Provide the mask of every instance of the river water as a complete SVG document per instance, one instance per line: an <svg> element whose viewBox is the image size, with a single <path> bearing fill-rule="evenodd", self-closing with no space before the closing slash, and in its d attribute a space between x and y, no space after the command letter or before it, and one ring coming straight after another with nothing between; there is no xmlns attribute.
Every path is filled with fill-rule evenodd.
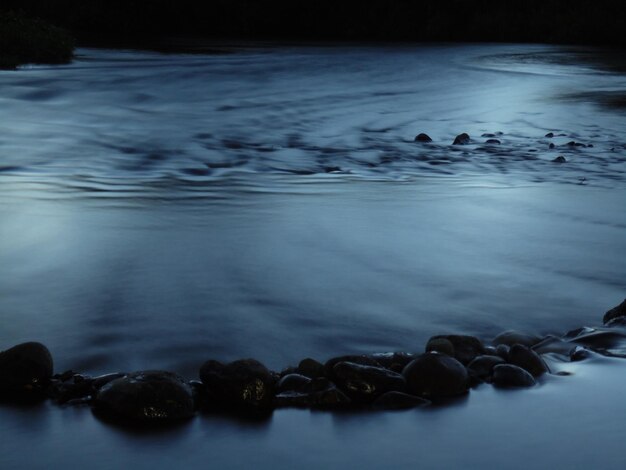
<svg viewBox="0 0 626 470"><path fill-rule="evenodd" d="M507 328L539 334L560 333L582 325L598 325L604 312L626 297L626 122L623 104L626 77L613 52L531 45L327 46L223 45L207 54L201 47L178 54L81 48L72 65L27 67L0 75L0 350L28 339L44 342L52 351L57 372L70 369L91 374L161 367L194 379L203 360L253 357L278 370L307 356L323 360L338 354L422 349L429 336L442 333L471 333L486 340ZM280 410L267 422L253 424L205 415L186 427L156 434L135 434L98 422L87 409L0 407L3 424L1 468L48 468L76 462L98 468L213 464L217 468L267 468L412 467L421 461L426 468L623 468L626 463L618 436L624 434L624 365L609 359L568 367L573 376L553 377L532 391L506 394L483 388L453 407L424 412L341 415ZM469 132L473 142L465 146L449 145L458 133ZM412 141L416 133L427 132L434 140L426 145ZM35 441L44 451L34 456L29 450ZM491 133L501 144L485 144Z"/></svg>

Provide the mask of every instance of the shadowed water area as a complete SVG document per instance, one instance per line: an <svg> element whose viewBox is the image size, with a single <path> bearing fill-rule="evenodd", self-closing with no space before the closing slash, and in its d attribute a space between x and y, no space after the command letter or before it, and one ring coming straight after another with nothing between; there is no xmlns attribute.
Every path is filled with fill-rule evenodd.
<svg viewBox="0 0 626 470"><path fill-rule="evenodd" d="M222 44L207 55L199 44L193 54L79 49L73 65L52 67L34 66L0 76L0 350L29 339L46 343L55 358L55 368L95 374L163 367L193 379L205 359L232 360L251 356L278 370L309 355L322 361L334 355L398 350L420 352L430 336L443 333L471 334L487 340L510 327L534 334L562 333L579 326L600 324L603 313L626 297L626 121L623 58L610 51L520 45L321 47ZM72 461L98 468L213 463L220 469L254 464L263 468L343 468L356 461L363 468L408 467L419 461L429 468L538 468L623 468L626 463L618 436L623 434L624 364L618 359L598 359L566 368L574 376L549 378L531 391L506 393L480 387L455 406L416 413L334 414L279 409L268 421L255 424L204 416L185 427L154 435L126 432L95 420L87 408L60 409L48 404L33 408L0 407L4 429L0 468L43 468ZM48 462L23 453L35 440L48 450ZM468 145L450 145L464 131L472 137ZM430 134L431 143L413 142L419 132Z"/></svg>

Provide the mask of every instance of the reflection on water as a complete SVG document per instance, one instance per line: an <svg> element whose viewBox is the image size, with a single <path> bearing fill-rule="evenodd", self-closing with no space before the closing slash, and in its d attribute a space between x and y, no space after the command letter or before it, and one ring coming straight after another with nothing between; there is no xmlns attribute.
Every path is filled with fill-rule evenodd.
<svg viewBox="0 0 626 470"><path fill-rule="evenodd" d="M470 333L487 338L509 327L537 333L557 332L599 321L603 311L622 300L626 289L625 136L623 116L614 110L595 107L588 90L623 89L624 76L537 58L566 53L548 46L433 46L388 48L265 48L218 56L82 50L75 64L59 67L35 67L0 75L0 349L25 340L43 341L53 352L57 368L93 373L163 367L193 378L203 360L255 357L277 369L308 356L324 359L335 354L395 350L419 351L430 335L448 332ZM244 464L289 468L367 461L366 469L391 460L401 468L436 450L427 468L458 468L461 456L487 468L507 459L506 449L530 455L531 465L591 462L595 454L578 447L566 457L563 446L531 433L539 419L574 442L584 438L555 402L567 385L555 381L523 397L482 390L480 406L472 398L447 412L368 415L333 415L284 410L258 426L204 417L185 427L157 436L128 435L94 420L86 409L0 409L16 448L42 441L52 463L71 461L101 467L137 465L138 460L164 467L216 461L219 468L236 468ZM594 429L615 428L587 412L575 421ZM0 468L16 467L16 455L0 451ZM485 431L494 444L488 454L475 452ZM467 146L448 145L463 130L475 139ZM428 132L435 141L429 145L412 142L418 132ZM485 145L481 134L497 132L500 145ZM578 411L585 397L578 395L569 403ZM567 164L553 164L555 155L566 155ZM564 93L578 93L577 100L559 100ZM612 450L617 444L610 437L602 442ZM605 468L624 461L612 456ZM481 433L467 432L481 421ZM449 441L462 452L447 452ZM597 417L607 420L608 406Z"/></svg>

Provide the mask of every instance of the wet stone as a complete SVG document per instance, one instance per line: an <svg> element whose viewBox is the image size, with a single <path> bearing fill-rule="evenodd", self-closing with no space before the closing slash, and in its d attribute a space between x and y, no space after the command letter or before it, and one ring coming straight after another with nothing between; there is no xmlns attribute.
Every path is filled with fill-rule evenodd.
<svg viewBox="0 0 626 470"><path fill-rule="evenodd" d="M431 405L430 401L416 396L401 392L393 391L384 394L377 398L372 404L372 408L379 410L400 410Z"/></svg>
<svg viewBox="0 0 626 470"><path fill-rule="evenodd" d="M401 373L406 365L417 357L415 354L408 353L404 352L390 352L386 353L377 353L369 356L377 362L383 367L392 371L399 373Z"/></svg>
<svg viewBox="0 0 626 470"><path fill-rule="evenodd" d="M273 403L274 407L320 408L324 409L343 408L351 406L351 399L331 383L327 382L326 387L317 391L307 392L288 391L279 393L275 396Z"/></svg>
<svg viewBox="0 0 626 470"><path fill-rule="evenodd" d="M454 347L451 341L445 338L434 337L428 340L426 345L425 352L432 352L432 351L447 355L454 358Z"/></svg>
<svg viewBox="0 0 626 470"><path fill-rule="evenodd" d="M483 133L481 136L481 137L486 138L495 138L496 136L496 134L490 133Z"/></svg>
<svg viewBox="0 0 626 470"><path fill-rule="evenodd" d="M383 367L380 363L371 356L363 355L345 355L332 358L327 361L324 366L325 370L325 376L331 380L331 381L335 381L336 379L334 372L334 367L337 363L344 362L349 362L362 365L376 367Z"/></svg>
<svg viewBox="0 0 626 470"><path fill-rule="evenodd" d="M558 156L552 160L552 162L557 163L566 163L567 161L565 157L563 156Z"/></svg>
<svg viewBox="0 0 626 470"><path fill-rule="evenodd" d="M501 141L497 139L488 139L486 142L486 144L501 144Z"/></svg>
<svg viewBox="0 0 626 470"><path fill-rule="evenodd" d="M476 357L484 353L484 347L481 341L475 337L467 335L440 335L430 338L429 344L431 340L444 339L450 341L454 349L454 357L463 364L467 364L473 360Z"/></svg>
<svg viewBox="0 0 626 470"><path fill-rule="evenodd" d="M454 142L453 140L453 145L466 145L470 143L470 136L466 133L461 133L455 137Z"/></svg>
<svg viewBox="0 0 626 470"><path fill-rule="evenodd" d="M469 372L473 375L477 377L482 380L489 378L492 374L493 368L497 365L502 364L506 361L499 356L485 355L481 355L472 360L467 367Z"/></svg>
<svg viewBox="0 0 626 470"><path fill-rule="evenodd" d="M495 386L507 388L508 387L516 388L519 387L532 387L537 383L531 374L525 370L515 365L509 364L502 364L494 366L492 382Z"/></svg>
<svg viewBox="0 0 626 470"><path fill-rule="evenodd" d="M603 318L603 323L606 324L613 319L626 316L626 298L622 303L617 306L606 312Z"/></svg>
<svg viewBox="0 0 626 470"><path fill-rule="evenodd" d="M287 391L291 391L307 393L311 391L311 378L307 377L303 375L293 373L283 376L280 380L277 385L277 392L279 393Z"/></svg>
<svg viewBox="0 0 626 470"><path fill-rule="evenodd" d="M502 358L506 361L508 360L508 356L509 354L510 348L508 345L504 344L499 344L496 348L496 352L498 356Z"/></svg>
<svg viewBox="0 0 626 470"><path fill-rule="evenodd" d="M550 143L548 147L550 148L548 149L553 149L555 148L555 144L554 143Z"/></svg>
<svg viewBox="0 0 626 470"><path fill-rule="evenodd" d="M299 362L297 369L297 373L306 376L310 378L323 377L325 374L325 369L323 364L311 358L306 358Z"/></svg>
<svg viewBox="0 0 626 470"><path fill-rule="evenodd" d="M402 375L380 367L375 367L362 365L349 362L341 362L336 364L333 368L337 386L353 400L357 402L370 402L376 397L390 391L406 391L406 381Z"/></svg>
<svg viewBox="0 0 626 470"><path fill-rule="evenodd" d="M529 348L520 344L516 344L511 346L508 357L508 362L524 369L535 377L537 377L549 371L546 365L536 352Z"/></svg>
<svg viewBox="0 0 626 470"><path fill-rule="evenodd" d="M552 132L550 132L544 135L546 136L544 137L548 138L552 138L554 137L554 133Z"/></svg>
<svg viewBox="0 0 626 470"><path fill-rule="evenodd" d="M463 394L467 392L469 388L469 377L466 369L460 362L453 358L445 355L434 352L430 352L422 355L407 365L403 372L403 374L407 382L409 393L422 397L432 398L449 397Z"/></svg>
<svg viewBox="0 0 626 470"><path fill-rule="evenodd" d="M494 338L493 343L495 346L502 344L509 346L516 344L521 344L528 347L531 347L540 342L542 340L539 336L527 334L514 330L508 330L501 333Z"/></svg>
<svg viewBox="0 0 626 470"><path fill-rule="evenodd" d="M576 347L570 351L569 357L572 362L578 362L586 359L590 357L591 355L590 351L589 351L583 347L579 346Z"/></svg>
<svg viewBox="0 0 626 470"><path fill-rule="evenodd" d="M37 342L27 342L15 346L0 353L0 399L30 400L42 397L45 389L48 385L53 372L53 361L50 353L46 346Z"/></svg>
<svg viewBox="0 0 626 470"><path fill-rule="evenodd" d="M211 360L205 362L200 369L200 376L202 383L206 386L208 395L207 400L209 406L224 406L231 407L237 411L247 413L264 412L272 409L274 396L275 380L271 372L261 363L253 359L242 359L225 365L217 361Z"/></svg>
<svg viewBox="0 0 626 470"><path fill-rule="evenodd" d="M424 133L421 133L417 135L414 140L416 142L432 142L432 141L431 137Z"/></svg>
<svg viewBox="0 0 626 470"><path fill-rule="evenodd" d="M121 378L116 379L103 386L96 395L94 402L94 409L97 414L106 418L139 423L171 423L192 417L194 413L194 404L191 387L180 377L170 372L160 371L142 371L129 374Z"/></svg>

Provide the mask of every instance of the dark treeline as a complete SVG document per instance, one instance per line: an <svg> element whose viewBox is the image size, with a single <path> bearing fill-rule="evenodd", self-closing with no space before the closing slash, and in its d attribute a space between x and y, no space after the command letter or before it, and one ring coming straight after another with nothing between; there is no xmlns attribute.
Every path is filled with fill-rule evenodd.
<svg viewBox="0 0 626 470"><path fill-rule="evenodd" d="M190 35L218 38L330 40L360 40L477 41L492 41L574 43L626 45L626 10L623 0L364 0L359 2L351 0L0 0L0 7L17 10L27 15L40 17L72 31L78 38L107 37L139 38L149 36Z"/></svg>

